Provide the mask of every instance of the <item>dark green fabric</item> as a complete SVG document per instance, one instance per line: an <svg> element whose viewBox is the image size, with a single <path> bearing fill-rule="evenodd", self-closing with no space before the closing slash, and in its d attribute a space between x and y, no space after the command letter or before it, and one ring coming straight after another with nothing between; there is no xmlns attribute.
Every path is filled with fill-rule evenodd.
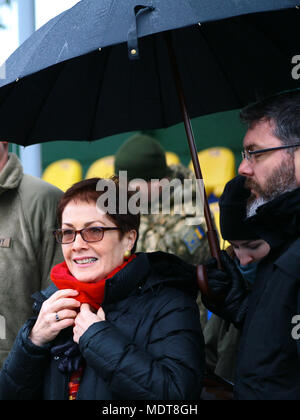
<svg viewBox="0 0 300 420"><path fill-rule="evenodd" d="M137 178L141 178L147 181L154 179L161 179L167 176L169 172L166 162L166 158L164 149L161 146L158 141L151 137L146 135L137 134L127 140L120 148L117 152L115 158L115 172L118 176L119 171L127 171L127 176L129 180Z"/></svg>

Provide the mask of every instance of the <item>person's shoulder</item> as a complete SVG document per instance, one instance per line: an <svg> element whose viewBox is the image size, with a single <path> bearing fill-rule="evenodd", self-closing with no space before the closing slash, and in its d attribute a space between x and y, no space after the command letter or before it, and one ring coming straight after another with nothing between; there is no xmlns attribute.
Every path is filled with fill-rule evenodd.
<svg viewBox="0 0 300 420"><path fill-rule="evenodd" d="M21 191L29 195L33 195L34 196L38 194L39 196L50 197L59 199L63 193L60 189L53 185L48 183L41 179L24 173L20 186Z"/></svg>
<svg viewBox="0 0 300 420"><path fill-rule="evenodd" d="M28 221L31 225L40 226L40 221L44 219L44 226L50 224L52 229L54 221L56 220L56 211L58 203L63 193L62 191L55 187L38 178L25 174L19 187L18 191L24 212L26 214Z"/></svg>
<svg viewBox="0 0 300 420"><path fill-rule="evenodd" d="M196 280L196 266L186 262L176 255L159 251L146 254L151 268L151 277L148 284L150 286L159 286L160 289L166 288L177 290L175 291L171 292L181 296L182 292L191 296L194 300L198 291Z"/></svg>
<svg viewBox="0 0 300 420"><path fill-rule="evenodd" d="M298 238L290 244L280 256L278 256L274 263L274 264L284 272L298 280L299 279L300 263L300 238Z"/></svg>
<svg viewBox="0 0 300 420"><path fill-rule="evenodd" d="M149 261L151 266L158 271L162 270L164 272L168 273L176 274L180 273L181 275L185 274L187 275L194 274L195 266L189 263L188 263L178 256L172 253L165 252L159 251L151 252L145 253Z"/></svg>
<svg viewBox="0 0 300 420"><path fill-rule="evenodd" d="M156 319L159 319L165 316L173 318L175 316L178 320L177 316L178 314L180 319L188 317L190 323L191 319L191 315L194 321L197 320L200 326L199 308L196 301L196 292L192 293L189 285L180 284L175 281L174 283L170 282L161 283L160 285L154 286L152 294L147 294L145 306L149 304L156 314Z"/></svg>
<svg viewBox="0 0 300 420"><path fill-rule="evenodd" d="M147 305L148 304L159 312L167 311L168 309L181 308L186 305L192 308L196 308L198 312L198 306L196 302L196 286L192 287L191 283L184 285L184 281L180 282L178 278L174 278L174 281L170 278L165 277L164 273L159 273L159 277L157 272L152 272L144 285L142 294Z"/></svg>

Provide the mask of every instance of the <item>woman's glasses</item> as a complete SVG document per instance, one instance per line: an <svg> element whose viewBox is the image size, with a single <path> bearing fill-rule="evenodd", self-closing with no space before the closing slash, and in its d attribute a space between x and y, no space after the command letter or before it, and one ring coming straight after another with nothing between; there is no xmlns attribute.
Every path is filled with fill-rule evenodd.
<svg viewBox="0 0 300 420"><path fill-rule="evenodd" d="M253 160L253 156L269 152L279 150L291 148L296 147L300 147L300 143L295 143L297 144L287 145L277 147L262 149L252 151L248 150L244 150L241 152L243 160L245 159L248 161L252 162Z"/></svg>
<svg viewBox="0 0 300 420"><path fill-rule="evenodd" d="M61 244L69 244L75 241L77 234L79 233L84 241L89 242L97 242L103 240L104 232L108 230L118 230L121 228L115 227L88 227L80 230L66 229L56 229L53 233L57 242Z"/></svg>

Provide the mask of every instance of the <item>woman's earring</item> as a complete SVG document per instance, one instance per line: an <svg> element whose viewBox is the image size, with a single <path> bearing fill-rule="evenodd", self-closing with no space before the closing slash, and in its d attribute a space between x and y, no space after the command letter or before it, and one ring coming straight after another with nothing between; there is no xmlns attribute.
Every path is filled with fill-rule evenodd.
<svg viewBox="0 0 300 420"><path fill-rule="evenodd" d="M131 250L127 250L126 252L125 250L124 256L125 261L126 260L130 258L131 254Z"/></svg>

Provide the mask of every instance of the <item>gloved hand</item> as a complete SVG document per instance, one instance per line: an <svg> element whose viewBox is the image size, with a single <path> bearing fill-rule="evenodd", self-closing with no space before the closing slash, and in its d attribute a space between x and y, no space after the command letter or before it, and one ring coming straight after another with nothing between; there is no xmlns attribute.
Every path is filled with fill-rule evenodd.
<svg viewBox="0 0 300 420"><path fill-rule="evenodd" d="M213 300L213 299L203 295L202 300L207 309L226 320L232 322L238 327L240 327L247 311L247 299L249 292L245 281L233 261L225 251L221 251L221 258L222 270L217 269L217 259L212 259L209 263L205 265L207 276L208 284L211 291L218 298L223 297L223 300Z"/></svg>

